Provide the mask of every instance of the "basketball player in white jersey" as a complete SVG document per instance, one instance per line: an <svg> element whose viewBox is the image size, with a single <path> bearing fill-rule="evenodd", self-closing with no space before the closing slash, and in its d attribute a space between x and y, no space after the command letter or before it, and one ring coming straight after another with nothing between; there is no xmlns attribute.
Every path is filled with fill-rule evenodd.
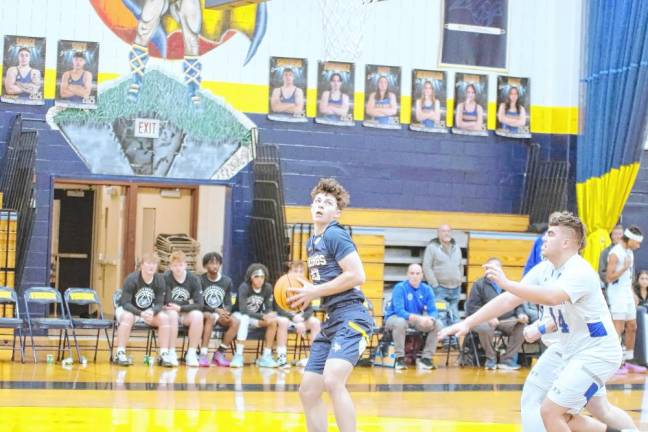
<svg viewBox="0 0 648 432"><path fill-rule="evenodd" d="M577 430L598 431L619 431L594 419L580 415L580 411L593 397L603 395L605 382L613 375L621 362L622 352L609 312L601 291L598 275L578 253L584 244L585 228L581 221L571 213L565 212L552 215L542 248L545 261L537 265L518 283L509 280L501 269L486 264L486 276L508 292L497 297L465 320L443 330L439 337L465 334L476 325L498 316L526 301L551 306L553 311L552 320L560 336L560 351L562 355L564 366L541 404L541 418L545 428L549 432Z"/></svg>
<svg viewBox="0 0 648 432"><path fill-rule="evenodd" d="M624 374L629 373L645 373L646 368L633 364L635 339L637 327L636 318L636 307L632 287L634 271L634 255L633 251L639 248L643 239L641 231L635 225L625 229L621 241L614 246L609 252L606 277L608 283L607 294L613 321L617 332L620 338L625 332L625 340L624 363L617 373Z"/></svg>

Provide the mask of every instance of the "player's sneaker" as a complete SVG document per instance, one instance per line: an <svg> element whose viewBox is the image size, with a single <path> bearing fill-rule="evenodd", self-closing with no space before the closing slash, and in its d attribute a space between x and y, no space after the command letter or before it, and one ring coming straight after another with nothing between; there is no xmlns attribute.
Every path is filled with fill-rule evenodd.
<svg viewBox="0 0 648 432"><path fill-rule="evenodd" d="M289 369L291 366L289 362L287 361L287 357L284 353L283 355L279 355L276 362L277 362L277 367L284 369Z"/></svg>
<svg viewBox="0 0 648 432"><path fill-rule="evenodd" d="M118 351L115 355L113 361L116 364L120 366L131 366L133 363L132 358L126 355L125 351Z"/></svg>
<svg viewBox="0 0 648 432"><path fill-rule="evenodd" d="M179 363L176 352L175 350L170 350L168 353L168 360L171 365L171 367L178 367L179 365Z"/></svg>
<svg viewBox="0 0 648 432"><path fill-rule="evenodd" d="M199 363L197 355L195 350L193 349L189 349L186 354L185 357L185 362L186 366L191 367L198 367Z"/></svg>
<svg viewBox="0 0 648 432"><path fill-rule="evenodd" d="M400 370L407 369L407 365L405 363L405 358L401 357L400 357L395 360L394 368L397 370Z"/></svg>
<svg viewBox="0 0 648 432"><path fill-rule="evenodd" d="M497 364L495 360L490 359L486 359L485 365L485 369L488 370L496 370L497 368Z"/></svg>
<svg viewBox="0 0 648 432"><path fill-rule="evenodd" d="M627 366L627 363L624 363L616 372L617 375L625 375L629 373L629 370Z"/></svg>
<svg viewBox="0 0 648 432"><path fill-rule="evenodd" d="M210 362L208 356L209 355L200 355L198 359L199 367L210 367Z"/></svg>
<svg viewBox="0 0 648 432"><path fill-rule="evenodd" d="M436 366L432 360L427 358L419 358L421 359L417 359L416 363L417 367L418 367L425 370L431 370L436 369Z"/></svg>
<svg viewBox="0 0 648 432"><path fill-rule="evenodd" d="M258 367L263 368L277 368L278 366L277 362L273 359L271 355L265 355L258 359L256 363Z"/></svg>
<svg viewBox="0 0 648 432"><path fill-rule="evenodd" d="M517 362L512 359L508 359L503 361L497 365L497 368L501 370L519 370L521 367Z"/></svg>
<svg viewBox="0 0 648 432"><path fill-rule="evenodd" d="M242 368L244 364L244 360L242 355L240 354L235 354L230 363L230 368Z"/></svg>
<svg viewBox="0 0 648 432"><path fill-rule="evenodd" d="M221 367L230 367L231 363L230 361L226 359L224 354L220 351L216 351L214 354L211 362L215 365Z"/></svg>
<svg viewBox="0 0 648 432"><path fill-rule="evenodd" d="M159 366L171 368L174 367L172 362L170 360L170 356L168 352L159 355L158 358L158 364Z"/></svg>
<svg viewBox="0 0 648 432"><path fill-rule="evenodd" d="M637 365L632 363L626 362L625 365L629 373L644 373L648 370L645 367Z"/></svg>

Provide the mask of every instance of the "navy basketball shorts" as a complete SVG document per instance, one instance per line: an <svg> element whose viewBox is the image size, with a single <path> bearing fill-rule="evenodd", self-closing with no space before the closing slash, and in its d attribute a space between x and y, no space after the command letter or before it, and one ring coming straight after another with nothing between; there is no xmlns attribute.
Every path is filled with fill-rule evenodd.
<svg viewBox="0 0 648 432"><path fill-rule="evenodd" d="M369 342L373 326L373 320L362 303L356 301L332 307L328 318L324 323L320 332L312 344L309 359L304 370L322 375L327 359L343 359L355 366Z"/></svg>

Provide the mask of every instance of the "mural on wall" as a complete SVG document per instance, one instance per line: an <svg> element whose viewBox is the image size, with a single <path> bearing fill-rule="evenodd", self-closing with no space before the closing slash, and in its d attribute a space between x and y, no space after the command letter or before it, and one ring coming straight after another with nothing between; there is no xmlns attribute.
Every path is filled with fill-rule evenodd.
<svg viewBox="0 0 648 432"><path fill-rule="evenodd" d="M199 108L201 104L200 86L202 79L202 67L200 56L225 42L237 33L242 33L249 37L251 42L246 59L246 63L253 57L265 33L267 22L267 5L263 4L243 6L229 10L215 10L204 8L202 0L178 0L169 2L164 0L116 0L112 1L90 0L98 15L115 34L131 46L128 59L132 77L127 96L131 102L136 102L139 97L150 56L173 60L183 59L183 78L188 91L188 95L194 105Z"/></svg>
<svg viewBox="0 0 648 432"><path fill-rule="evenodd" d="M255 125L243 114L233 109L221 98L206 92L202 109L198 111L192 109L192 102L184 97L187 89L181 82L159 71L153 70L145 74L140 95L136 103L123 103L127 96L130 82L128 78L113 81L101 89L96 110L84 110L55 107L50 109L47 116L48 122L52 128L59 129L93 174L116 175L133 175L191 179L229 179L252 160L256 132Z"/></svg>
<svg viewBox="0 0 648 432"><path fill-rule="evenodd" d="M530 113L528 107L530 107L530 87L528 78L523 78L502 76L498 76L497 87L497 128L495 132L497 135L515 138L530 138Z"/></svg>
<svg viewBox="0 0 648 432"><path fill-rule="evenodd" d="M244 6L225 11L205 9L201 0L118 0L112 1L90 0L97 13L119 38L131 45L128 60L132 74L102 85L96 100L96 110L83 110L54 106L48 113L48 122L52 128L59 129L93 174L161 177L191 179L229 179L252 160L256 131L255 125L243 114L233 109L221 98L200 90L202 75L201 55L217 47L239 32L248 35L250 42L246 62L254 55L265 33L267 10L265 4ZM158 57L167 61L182 60L182 78L146 66L150 57Z"/></svg>
<svg viewBox="0 0 648 432"><path fill-rule="evenodd" d="M386 129L401 129L400 120L401 76L401 67L373 65L366 65L365 100L365 119L362 126Z"/></svg>
<svg viewBox="0 0 648 432"><path fill-rule="evenodd" d="M461 73L455 74L455 89L454 126L451 131L457 134L479 136L488 136L486 128L487 120L488 87L488 76L484 75Z"/></svg>
<svg viewBox="0 0 648 432"><path fill-rule="evenodd" d="M447 104L446 99L446 73L442 71L421 70L417 69L412 71L412 121L410 125L411 130L436 133L448 133L446 126Z"/></svg>
<svg viewBox="0 0 648 432"><path fill-rule="evenodd" d="M354 92L354 64L342 62L319 62L318 71L318 81L317 90L318 94L317 115L315 119L317 123L341 126L352 126L356 123L353 120Z"/></svg>
<svg viewBox="0 0 648 432"><path fill-rule="evenodd" d="M288 122L307 122L308 120L305 115L306 100L307 72L307 59L295 58L271 57L270 61L269 84L269 113L268 117L270 120Z"/></svg>
<svg viewBox="0 0 648 432"><path fill-rule="evenodd" d="M96 109L97 82L99 51L98 42L88 42L60 40L58 44L57 57L57 72L55 104L59 106L89 109Z"/></svg>
<svg viewBox="0 0 648 432"><path fill-rule="evenodd" d="M43 81L45 66L46 40L43 38L6 35L4 39L3 66L3 75L1 102L30 105L43 105Z"/></svg>

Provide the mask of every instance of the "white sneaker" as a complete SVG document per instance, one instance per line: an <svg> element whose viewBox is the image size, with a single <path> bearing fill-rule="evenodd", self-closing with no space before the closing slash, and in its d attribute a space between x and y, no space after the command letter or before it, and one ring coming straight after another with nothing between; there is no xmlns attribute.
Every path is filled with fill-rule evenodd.
<svg viewBox="0 0 648 432"><path fill-rule="evenodd" d="M179 365L179 363L176 352L175 350L170 350L167 355L167 359L171 366L174 367L178 367Z"/></svg>
<svg viewBox="0 0 648 432"><path fill-rule="evenodd" d="M296 364L296 366L301 367L306 367L307 363L308 363L309 357L307 357L299 360Z"/></svg>
<svg viewBox="0 0 648 432"><path fill-rule="evenodd" d="M186 366L191 367L198 367L199 365L198 357L195 350L193 349L189 349L185 356L185 360Z"/></svg>

